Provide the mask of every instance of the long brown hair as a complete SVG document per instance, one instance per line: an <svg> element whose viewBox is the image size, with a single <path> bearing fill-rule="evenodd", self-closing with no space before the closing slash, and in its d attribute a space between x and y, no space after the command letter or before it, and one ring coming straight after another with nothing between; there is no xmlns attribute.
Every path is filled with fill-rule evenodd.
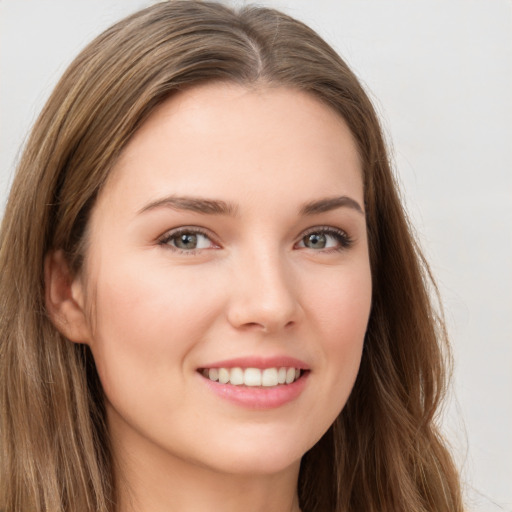
<svg viewBox="0 0 512 512"><path fill-rule="evenodd" d="M32 130L14 181L1 228L0 249L0 392L1 422L0 509L6 512L34 511L45 512L116 511L116 494L101 386L88 347L68 342L52 324L45 310L43 264L49 250L62 249L74 273L80 271L84 252L84 231L97 195L124 146L156 106L176 91L207 81L233 82L251 87L259 84L285 86L308 92L323 101L343 117L355 137L363 165L365 197L373 286L373 300L359 375L347 405L322 439L303 457L299 479L299 499L303 512L462 511L458 475L435 425L436 413L445 388L446 337L444 327L430 302L428 290L433 280L415 243L397 192L379 123L369 99L349 67L317 34L300 22L272 9L248 7L236 11L216 3L189 1L160 3L126 18L103 33L81 52L62 77Z"/></svg>

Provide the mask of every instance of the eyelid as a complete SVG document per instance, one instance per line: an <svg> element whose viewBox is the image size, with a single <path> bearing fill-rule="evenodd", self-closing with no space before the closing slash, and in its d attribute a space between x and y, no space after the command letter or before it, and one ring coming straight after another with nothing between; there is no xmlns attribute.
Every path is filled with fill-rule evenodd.
<svg viewBox="0 0 512 512"><path fill-rule="evenodd" d="M157 244L165 247L172 251L183 254L192 255L200 251L209 250L220 247L220 245L210 231L197 226L181 226L168 230L156 239ZM171 239L185 233L190 234L197 234L202 235L209 239L213 246L214 247L208 248L194 249L184 250L173 246L168 243Z"/></svg>
<svg viewBox="0 0 512 512"><path fill-rule="evenodd" d="M168 230L162 235L158 237L156 241L158 245L164 246L170 250L182 254L192 255L201 251L210 250L216 248L220 248L220 244L217 241L215 236L207 229L196 226L181 226ZM339 246L320 249L314 249L315 252L332 252L341 251L349 248L353 243L352 237L344 230L340 228L332 226L321 225L309 228L302 232L294 246L295 247L302 242L305 237L312 233L325 234L331 236L337 240ZM190 234L198 234L206 237L211 243L213 247L194 249L183 250L168 243L171 239L185 233ZM310 249L305 246L299 248Z"/></svg>
<svg viewBox="0 0 512 512"><path fill-rule="evenodd" d="M301 233L299 239L296 243L296 245L302 242L305 237L311 234L315 233L319 233L328 235L332 236L337 239L340 246L323 249L314 250L317 252L324 252L341 251L350 248L354 241L352 237L343 229L331 226L322 225L309 228ZM307 246L303 248L308 249Z"/></svg>

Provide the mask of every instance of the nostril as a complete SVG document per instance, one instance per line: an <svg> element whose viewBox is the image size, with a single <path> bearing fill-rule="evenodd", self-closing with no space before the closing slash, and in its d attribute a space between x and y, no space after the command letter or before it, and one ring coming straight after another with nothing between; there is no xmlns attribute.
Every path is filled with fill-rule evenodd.
<svg viewBox="0 0 512 512"><path fill-rule="evenodd" d="M266 323L262 322L248 322L238 327L243 330L250 331L259 331L265 333L269 333L274 331L279 327L271 322ZM289 329L295 325L295 321L289 321L282 327L285 329Z"/></svg>
<svg viewBox="0 0 512 512"><path fill-rule="evenodd" d="M243 330L250 331L260 331L265 332L265 333L269 331L268 327L265 324L256 322L248 322L244 324L239 327Z"/></svg>

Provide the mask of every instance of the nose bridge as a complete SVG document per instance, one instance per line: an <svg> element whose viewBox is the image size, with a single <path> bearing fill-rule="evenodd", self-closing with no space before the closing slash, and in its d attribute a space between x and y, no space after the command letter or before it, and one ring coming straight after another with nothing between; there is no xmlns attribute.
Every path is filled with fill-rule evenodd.
<svg viewBox="0 0 512 512"><path fill-rule="evenodd" d="M277 245L261 243L258 247L240 254L235 278L233 282L234 287L229 315L231 323L238 327L247 326L260 329L265 332L270 332L283 328L296 322L299 305L297 299L293 272L289 261Z"/></svg>

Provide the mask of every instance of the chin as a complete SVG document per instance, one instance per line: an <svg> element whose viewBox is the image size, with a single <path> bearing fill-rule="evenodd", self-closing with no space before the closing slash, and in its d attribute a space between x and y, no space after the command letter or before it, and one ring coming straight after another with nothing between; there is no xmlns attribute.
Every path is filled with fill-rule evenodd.
<svg viewBox="0 0 512 512"><path fill-rule="evenodd" d="M252 476L277 474L296 466L298 470L302 456L315 443L316 439L309 442L303 439L293 439L293 436L272 438L262 435L256 442L249 440L243 440L239 438L235 444L231 443L228 449L224 446L209 458L219 471L225 473ZM220 452L222 456L218 457Z"/></svg>
<svg viewBox="0 0 512 512"><path fill-rule="evenodd" d="M258 476L269 476L279 474L284 472L295 466L299 469L302 454L293 456L286 454L281 454L267 450L263 451L259 449L259 453L240 455L229 460L225 460L219 470L225 473L241 476L253 477Z"/></svg>

